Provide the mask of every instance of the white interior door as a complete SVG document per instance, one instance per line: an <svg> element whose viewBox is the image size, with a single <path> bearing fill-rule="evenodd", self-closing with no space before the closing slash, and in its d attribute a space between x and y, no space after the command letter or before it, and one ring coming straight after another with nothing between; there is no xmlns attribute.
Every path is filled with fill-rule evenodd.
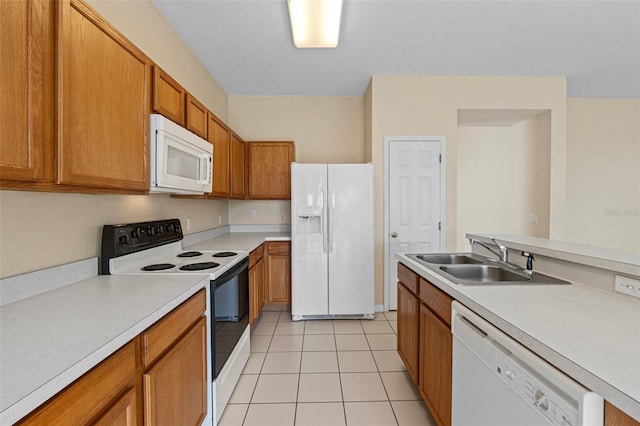
<svg viewBox="0 0 640 426"><path fill-rule="evenodd" d="M329 288L329 314L336 315L373 314L375 293L374 284L374 261L373 242L374 238L373 207L373 164L328 164L328 214Z"/></svg>
<svg viewBox="0 0 640 426"><path fill-rule="evenodd" d="M442 224L441 209L443 196L441 170L442 165L441 146L443 139L414 138L385 138L388 145L388 195L386 199L388 220L387 231L385 237L385 254L389 309L397 310L397 262L395 252L410 253L423 253L441 251Z"/></svg>

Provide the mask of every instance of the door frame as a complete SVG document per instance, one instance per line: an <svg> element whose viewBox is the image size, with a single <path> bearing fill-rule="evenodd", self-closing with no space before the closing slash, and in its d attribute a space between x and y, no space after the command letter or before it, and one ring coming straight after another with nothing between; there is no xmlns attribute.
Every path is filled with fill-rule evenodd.
<svg viewBox="0 0 640 426"><path fill-rule="evenodd" d="M442 249L446 240L445 236L446 230L446 157L446 137L442 136L384 136L384 141L383 146L384 152L383 156L384 162L384 193L383 197L384 209L384 236L383 240L384 258L383 274L384 276L384 310L388 312L389 308L390 292L391 284L389 281L389 272L387 268L390 258L393 254L389 250L389 235L390 231L389 218L389 175L390 169L389 160L390 144L395 141L410 142L438 142L440 146L440 152L442 156L442 161L440 167L440 216L441 220L440 245Z"/></svg>

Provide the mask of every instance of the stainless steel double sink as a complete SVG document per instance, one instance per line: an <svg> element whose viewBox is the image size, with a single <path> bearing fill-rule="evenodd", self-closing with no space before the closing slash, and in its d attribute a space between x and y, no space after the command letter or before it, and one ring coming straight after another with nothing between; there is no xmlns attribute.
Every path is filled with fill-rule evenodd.
<svg viewBox="0 0 640 426"><path fill-rule="evenodd" d="M519 267L474 254L448 253L439 253L435 254L406 254L411 258L430 269L441 274L456 284L463 285L567 285L569 282L535 272L528 273Z"/></svg>

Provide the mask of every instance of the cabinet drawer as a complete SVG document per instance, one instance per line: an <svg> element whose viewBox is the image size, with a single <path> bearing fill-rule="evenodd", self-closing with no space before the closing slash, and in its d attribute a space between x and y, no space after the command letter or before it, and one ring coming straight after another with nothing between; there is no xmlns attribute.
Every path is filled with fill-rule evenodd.
<svg viewBox="0 0 640 426"><path fill-rule="evenodd" d="M454 299L444 292L436 287L432 284L421 277L419 283L419 297L422 302L445 322L449 327L451 324L451 304Z"/></svg>
<svg viewBox="0 0 640 426"><path fill-rule="evenodd" d="M290 242L286 241L282 241L284 242L268 242L268 251L269 255L274 254L289 254L290 252Z"/></svg>
<svg viewBox="0 0 640 426"><path fill-rule="evenodd" d="M156 360L164 351L196 322L203 314L206 308L206 291L203 289L176 308L161 320L145 331L142 335L142 356L144 365L148 366Z"/></svg>
<svg viewBox="0 0 640 426"><path fill-rule="evenodd" d="M261 244L260 246L251 252L250 251L249 260L249 267L253 267L259 260L263 258L264 254L264 248L265 244Z"/></svg>
<svg viewBox="0 0 640 426"><path fill-rule="evenodd" d="M126 390L134 386L136 363L135 339L113 354L37 409L18 424L23 425L57 425L88 424L110 406L115 403Z"/></svg>
<svg viewBox="0 0 640 426"><path fill-rule="evenodd" d="M414 272L402 264L398 262L398 271L397 273L398 277L398 281L405 285L406 288L416 295L418 294L418 275Z"/></svg>

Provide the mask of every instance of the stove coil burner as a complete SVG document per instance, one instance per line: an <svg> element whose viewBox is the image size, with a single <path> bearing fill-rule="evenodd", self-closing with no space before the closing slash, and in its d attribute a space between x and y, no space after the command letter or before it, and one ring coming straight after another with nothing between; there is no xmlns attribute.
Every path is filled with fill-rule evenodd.
<svg viewBox="0 0 640 426"><path fill-rule="evenodd" d="M158 271L170 269L175 268L176 265L168 263L163 263L159 264L154 264L145 266L140 269L143 271Z"/></svg>
<svg viewBox="0 0 640 426"><path fill-rule="evenodd" d="M182 266L178 269L185 271L193 271L204 270L214 268L220 266L220 264L219 263L211 262L200 262L202 263L197 263L189 264Z"/></svg>
<svg viewBox="0 0 640 426"><path fill-rule="evenodd" d="M212 255L212 257L221 258L228 257L232 257L238 255L236 254L238 253L226 251L228 252L220 252Z"/></svg>
<svg viewBox="0 0 640 426"><path fill-rule="evenodd" d="M186 251L188 252L184 252L177 255L177 257L182 258L187 258L201 256L202 254L201 252L197 251Z"/></svg>

